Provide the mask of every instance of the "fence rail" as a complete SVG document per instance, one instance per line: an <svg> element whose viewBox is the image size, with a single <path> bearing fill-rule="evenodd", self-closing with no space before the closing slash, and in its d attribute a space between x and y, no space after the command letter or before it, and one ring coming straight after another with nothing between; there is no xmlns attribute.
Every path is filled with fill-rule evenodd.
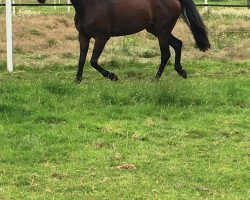
<svg viewBox="0 0 250 200"><path fill-rule="evenodd" d="M12 4L12 6L21 7L48 7L52 6L50 7L54 6L52 7L57 6L72 6L72 4L66 4L68 3L62 4L18 4L14 3L16 4ZM5 4L0 4L0 6L5 6Z"/></svg>
<svg viewBox="0 0 250 200"><path fill-rule="evenodd" d="M232 7L245 8L243 7L248 8L249 8L249 5L241 5L227 4L196 4L196 6L203 7L201 6L208 7Z"/></svg>
<svg viewBox="0 0 250 200"><path fill-rule="evenodd" d="M52 3L48 4L28 4L24 3L20 4L14 3L16 4L12 4L12 6L21 7L44 7L65 6L72 6L72 4L66 4L68 3L60 4L50 4ZM234 7L245 8L243 7L249 8L250 6L250 4L246 5L248 4L243 5L231 4L196 4L196 6L203 7ZM3 3L1 3L0 6L5 6L5 4Z"/></svg>

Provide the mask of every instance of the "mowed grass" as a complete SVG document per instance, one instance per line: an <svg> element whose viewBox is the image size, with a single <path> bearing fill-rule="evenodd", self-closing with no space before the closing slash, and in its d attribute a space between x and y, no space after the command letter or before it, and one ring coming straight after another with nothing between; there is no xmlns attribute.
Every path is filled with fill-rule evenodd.
<svg viewBox="0 0 250 200"><path fill-rule="evenodd" d="M11 76L5 73L5 64L1 63L0 86L1 99L0 104L0 199L165 199L246 199L249 194L249 93L249 62L236 62L208 60L187 60L184 64L188 67L190 76L187 80L181 79L170 66L158 83L152 79L156 66L152 62L142 63L134 59L127 61L114 61L117 68L108 67L119 75L120 81L115 83L103 78L88 65L86 66L85 79L80 85L72 83L76 67L56 65L43 68L34 68L19 66ZM103 63L107 68L111 63Z"/></svg>
<svg viewBox="0 0 250 200"><path fill-rule="evenodd" d="M160 57L157 40L144 32L132 36L112 39L108 44L100 60L105 68L116 73L120 79L116 83L104 78L87 63L83 82L79 85L73 83L76 71L79 47L73 21L73 14L67 15L35 13L25 9L14 18L14 74L6 73L6 60L5 31L0 28L0 199L149 199L248 199L250 186L249 165L250 152L249 139L250 68L249 53L249 14L246 9L212 9L202 14L209 29L210 37L213 48L204 54L195 49L192 37L185 24L180 20L173 33L184 42L183 55L183 64L189 75L187 80L181 79L173 69L173 55L161 80L157 82L153 78L159 65ZM92 40L88 57L90 57L93 45ZM4 23L5 18L1 14L0 21Z"/></svg>

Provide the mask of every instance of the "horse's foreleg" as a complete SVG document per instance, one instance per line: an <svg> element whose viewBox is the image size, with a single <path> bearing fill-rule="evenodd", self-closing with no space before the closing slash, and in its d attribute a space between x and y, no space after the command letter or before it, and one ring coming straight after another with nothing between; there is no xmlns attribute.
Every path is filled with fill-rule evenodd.
<svg viewBox="0 0 250 200"><path fill-rule="evenodd" d="M186 72L183 68L181 64L181 59L182 45L182 41L178 39L171 34L169 42L170 46L175 50L175 69L178 73L178 74L184 78L187 78L187 74Z"/></svg>
<svg viewBox="0 0 250 200"><path fill-rule="evenodd" d="M79 34L80 50L80 56L79 60L77 73L76 78L76 82L79 83L81 82L83 73L83 69L86 61L86 58L89 46L90 38L80 33Z"/></svg>
<svg viewBox="0 0 250 200"><path fill-rule="evenodd" d="M93 52L91 60L91 64L93 68L94 68L101 73L104 77L108 78L113 81L117 81L118 79L118 77L113 73L108 71L101 67L98 63L99 58L108 40L109 39L97 38L96 38Z"/></svg>
<svg viewBox="0 0 250 200"><path fill-rule="evenodd" d="M170 57L169 42L169 38L165 36L160 36L158 37L161 53L161 63L157 73L155 77L157 80L161 77L164 70Z"/></svg>

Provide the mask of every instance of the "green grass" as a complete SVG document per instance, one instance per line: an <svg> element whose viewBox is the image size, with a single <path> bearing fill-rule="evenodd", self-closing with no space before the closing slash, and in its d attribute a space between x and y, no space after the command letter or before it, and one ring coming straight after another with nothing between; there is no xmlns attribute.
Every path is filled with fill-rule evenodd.
<svg viewBox="0 0 250 200"><path fill-rule="evenodd" d="M250 89L249 75L250 63L245 62L210 60L186 60L185 65L190 75L187 80L181 79L169 65L159 83L152 80L157 64L152 62L142 63L134 59L129 61L115 60L103 65L118 74L120 80L115 83L103 78L87 64L84 81L79 85L72 83L75 72L75 66L61 66L56 64L42 68L37 67L17 66L13 75L5 73L6 63L0 63L0 195L0 199L161 199L246 199L249 195L249 99ZM121 170L116 168L124 164L134 164L136 169Z"/></svg>
<svg viewBox="0 0 250 200"><path fill-rule="evenodd" d="M13 75L6 73L6 61L0 61L0 199L156 199L246 199L250 192L249 138L250 64L246 48L242 50L248 44L247 15L221 14L214 9L203 14L209 26L210 37L213 47L207 54L201 54L192 47L194 43L184 38L183 61L190 77L186 80L180 78L173 69L173 57L161 80L157 82L153 80L160 58L157 42L151 36L143 35L128 36L117 41L112 40L102 56L103 66L119 75L119 81L115 83L105 79L87 63L84 81L79 86L73 83L76 67L70 63L77 63L79 49L63 51L59 47L68 47L67 41L73 42L77 40L77 34L69 33L61 38L51 37L43 39L47 50L39 51L39 45L25 48L23 44L15 47L15 66ZM59 33L66 29L54 27L46 29L50 24L43 23L30 29L23 26L15 37L16 42L26 40L37 41L30 36L45 37L48 30L56 28ZM67 26L73 15L69 15L59 21ZM41 13L50 14L53 8L42 8ZM124 164L132 169L120 169ZM21 26L26 20L18 22ZM19 37L25 33L27 38ZM5 60L5 55L1 55Z"/></svg>

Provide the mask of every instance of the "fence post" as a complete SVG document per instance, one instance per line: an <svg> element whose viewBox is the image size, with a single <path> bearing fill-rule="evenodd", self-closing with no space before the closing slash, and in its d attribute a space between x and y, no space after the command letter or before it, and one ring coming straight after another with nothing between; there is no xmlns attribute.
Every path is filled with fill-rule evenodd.
<svg viewBox="0 0 250 200"><path fill-rule="evenodd" d="M56 4L56 0L54 0L54 4ZM54 6L54 10L56 10L56 6Z"/></svg>
<svg viewBox="0 0 250 200"><path fill-rule="evenodd" d="M16 10L14 5L13 8L13 15L16 15ZM15 4L15 0L13 0L13 4Z"/></svg>
<svg viewBox="0 0 250 200"><path fill-rule="evenodd" d="M205 5L209 4L208 3L208 0L205 0L204 4L205 2ZM206 6L205 7L206 10L209 8Z"/></svg>
<svg viewBox="0 0 250 200"><path fill-rule="evenodd" d="M6 0L6 32L7 50L7 69L9 73L12 73L13 71L13 52L12 29L12 4L11 0Z"/></svg>
<svg viewBox="0 0 250 200"><path fill-rule="evenodd" d="M71 3L70 0L68 0L68 13L70 13L70 5L69 4Z"/></svg>

